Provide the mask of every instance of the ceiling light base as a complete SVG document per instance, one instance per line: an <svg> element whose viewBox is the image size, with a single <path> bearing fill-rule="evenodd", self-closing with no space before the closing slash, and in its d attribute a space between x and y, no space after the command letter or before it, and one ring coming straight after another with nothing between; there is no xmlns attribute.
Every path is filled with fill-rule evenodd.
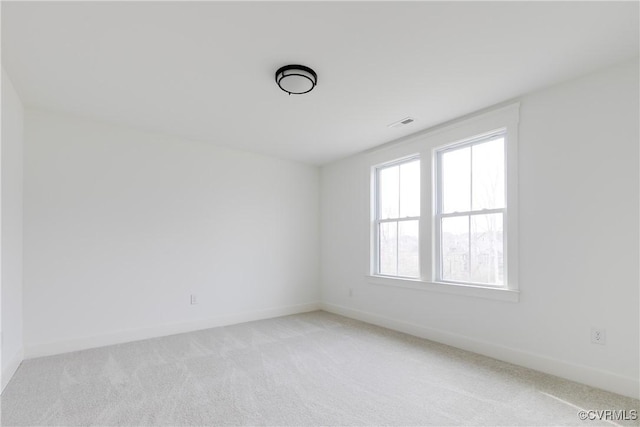
<svg viewBox="0 0 640 427"><path fill-rule="evenodd" d="M298 95L307 93L314 89L317 84L317 74L311 68L301 65L287 65L278 69L275 74L275 80L279 87L290 95L294 94Z"/></svg>

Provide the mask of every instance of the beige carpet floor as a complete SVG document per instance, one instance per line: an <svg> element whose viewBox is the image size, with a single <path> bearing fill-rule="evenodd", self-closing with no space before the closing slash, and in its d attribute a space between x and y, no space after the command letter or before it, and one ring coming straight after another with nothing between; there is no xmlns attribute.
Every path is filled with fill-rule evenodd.
<svg viewBox="0 0 640 427"><path fill-rule="evenodd" d="M580 421L578 410L640 410L640 401L610 393L464 351L323 312L313 312L24 361L1 397L2 426L66 425L125 425L129 426L238 425L484 425L488 426L539 425L615 425L605 421ZM638 425L638 421L618 421L614 424Z"/></svg>

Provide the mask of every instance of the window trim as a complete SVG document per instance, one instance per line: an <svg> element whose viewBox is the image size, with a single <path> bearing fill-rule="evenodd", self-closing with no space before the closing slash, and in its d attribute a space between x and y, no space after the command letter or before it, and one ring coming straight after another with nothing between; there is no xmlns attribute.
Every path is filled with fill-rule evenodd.
<svg viewBox="0 0 640 427"><path fill-rule="evenodd" d="M367 251L365 277L367 282L373 285L382 285L395 287L399 289L453 294L463 297L477 297L503 301L518 302L520 292L518 279L518 129L520 104L515 102L470 115L397 140L368 151L365 158L368 205L367 243L370 250ZM436 178L435 152L451 146L458 142L468 141L476 136L490 135L504 129L506 133L505 147L506 151L505 164L506 193L505 198L507 213L504 219L507 224L508 233L505 239L508 251L505 261L505 287L487 286L454 282L439 282L435 280L435 207L436 199L433 185ZM420 279L402 278L375 274L374 234L375 200L376 183L374 177L375 167L417 155L420 157L421 216L419 221L420 233Z"/></svg>
<svg viewBox="0 0 640 427"><path fill-rule="evenodd" d="M376 276L401 279L416 280L417 278L408 276L392 275L386 275L380 272L379 234L379 224L385 222L393 222L398 223L402 221L418 221L419 230L422 225L421 221L422 215L415 217L403 217L380 219L380 199L379 173L383 169L393 167L416 160L422 162L420 154L414 152L414 154L373 166L373 184L374 188L373 207L373 230L372 234L373 246L372 274ZM419 274L418 278L422 277L420 258L421 249L420 245L418 250L419 256ZM398 262L396 258L396 273Z"/></svg>
<svg viewBox="0 0 640 427"><path fill-rule="evenodd" d="M433 150L433 157L435 172L435 179L432 188L435 201L433 217L434 237L434 261L433 270L434 282L446 284L457 284L501 289L507 288L509 265L508 261L509 257L508 235L509 231L507 190L509 186L507 174L507 155L508 149L507 136L507 130L503 128L486 134L474 136ZM442 247L441 219L448 217L458 217L489 214L493 213L503 213L503 277L504 285L473 282L458 280L443 280L442 263L441 265ZM472 147L490 141L498 136L502 136L504 140L504 177L505 181L504 192L504 208L499 208L443 213L443 202L442 154L466 147ZM473 168L470 175L473 176ZM471 193L473 188L472 180Z"/></svg>

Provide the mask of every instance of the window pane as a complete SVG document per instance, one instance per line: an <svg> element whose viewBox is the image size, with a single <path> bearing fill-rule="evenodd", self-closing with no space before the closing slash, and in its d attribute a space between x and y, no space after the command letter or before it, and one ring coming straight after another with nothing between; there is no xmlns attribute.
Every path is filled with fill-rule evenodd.
<svg viewBox="0 0 640 427"><path fill-rule="evenodd" d="M471 217L471 281L477 283L501 285L504 279L503 246L503 213L496 213L498 214L476 215Z"/></svg>
<svg viewBox="0 0 640 427"><path fill-rule="evenodd" d="M399 211L399 166L394 166L392 167L384 168L379 170L379 182L378 180L380 202L379 206L380 212L379 211L380 219L397 218Z"/></svg>
<svg viewBox="0 0 640 427"><path fill-rule="evenodd" d="M416 217L420 215L420 160L414 160L400 165L400 217Z"/></svg>
<svg viewBox="0 0 640 427"><path fill-rule="evenodd" d="M470 211L471 179L471 148L467 147L457 150L444 152L441 156L442 176L442 208L444 213Z"/></svg>
<svg viewBox="0 0 640 427"><path fill-rule="evenodd" d="M442 254L442 279L452 281L456 280L469 281L469 216L461 216L459 217L452 217L442 218L441 228L442 240L442 246L441 250Z"/></svg>
<svg viewBox="0 0 640 427"><path fill-rule="evenodd" d="M473 210L503 208L504 206L504 170L505 166L504 157L504 138L500 137L491 141L475 145L472 148Z"/></svg>
<svg viewBox="0 0 640 427"><path fill-rule="evenodd" d="M418 220L404 221L398 223L398 275L406 277L419 277L419 227Z"/></svg>
<svg viewBox="0 0 640 427"><path fill-rule="evenodd" d="M397 222L387 222L379 224L379 273L386 275L397 275Z"/></svg>

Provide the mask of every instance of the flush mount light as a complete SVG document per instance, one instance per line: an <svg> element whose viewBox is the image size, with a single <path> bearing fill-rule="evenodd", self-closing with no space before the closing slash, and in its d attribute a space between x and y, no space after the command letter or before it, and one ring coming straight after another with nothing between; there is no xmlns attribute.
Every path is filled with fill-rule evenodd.
<svg viewBox="0 0 640 427"><path fill-rule="evenodd" d="M301 65L287 65L278 69L275 74L275 78L276 82L281 89L289 94L302 94L310 92L317 85L317 75L311 68Z"/></svg>

